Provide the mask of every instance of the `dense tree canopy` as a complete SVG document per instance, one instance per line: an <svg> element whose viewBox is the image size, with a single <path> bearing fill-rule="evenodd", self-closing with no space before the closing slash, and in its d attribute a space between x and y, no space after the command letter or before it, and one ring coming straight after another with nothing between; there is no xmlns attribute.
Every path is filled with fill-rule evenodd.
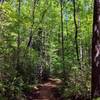
<svg viewBox="0 0 100 100"><path fill-rule="evenodd" d="M93 6L94 5L93 0L0 0L0 96L1 100L27 100L24 94L24 91L30 91L33 86L40 83L50 77L54 78L58 78L62 80L64 84L60 88L61 95L66 98L70 98L74 97L75 98L70 100L82 100L76 98L80 97L84 98L90 98L91 86L91 56L92 40ZM63 99L66 100L68 99ZM81 99L84 100L86 99Z"/></svg>

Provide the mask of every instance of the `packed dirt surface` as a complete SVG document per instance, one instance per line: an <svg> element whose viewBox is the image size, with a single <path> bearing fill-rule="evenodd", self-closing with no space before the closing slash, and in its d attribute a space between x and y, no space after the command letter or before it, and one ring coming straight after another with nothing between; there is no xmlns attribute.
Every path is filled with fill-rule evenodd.
<svg viewBox="0 0 100 100"><path fill-rule="evenodd" d="M59 79L55 79L49 78L47 82L43 82L42 84L39 84L33 87L33 89L30 93L26 94L27 100L62 100L60 95L59 91L58 87L59 89L60 84L62 84L62 81Z"/></svg>

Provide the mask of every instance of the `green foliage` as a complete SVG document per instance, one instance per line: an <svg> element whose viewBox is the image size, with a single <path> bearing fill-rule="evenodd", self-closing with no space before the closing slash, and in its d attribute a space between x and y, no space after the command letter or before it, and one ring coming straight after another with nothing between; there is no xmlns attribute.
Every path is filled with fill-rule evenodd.
<svg viewBox="0 0 100 100"><path fill-rule="evenodd" d="M63 79L63 70L61 56L62 58L61 51L61 31L60 26L61 28L60 20L61 22L60 15L60 2L56 0L37 0L36 5L33 5L33 4L32 0L21 0L21 6L20 17L18 14L18 2L15 0L14 1L10 0L6 1L2 4L0 4L0 59L0 92L1 92L0 96L0 100L6 100L6 97L12 96L10 97L18 96L22 97L22 91L24 86L28 86L37 83L38 79L38 75L39 69L37 66L42 65L43 69L47 68L52 76L58 77L62 79ZM90 89L91 85L90 86L91 73L90 71L91 69L89 61L90 61L90 52L91 44L90 39L91 41L92 25L92 14L93 4L92 0L77 0L76 3L76 16L78 28L78 41L80 56L81 65L79 65L79 61L78 63L76 56L75 43L75 28L73 18L73 5L71 0L65 0L64 3L63 13L64 19L63 18L64 24L64 39L65 55L64 53L65 59L65 68L67 80L65 80L67 84L65 87L65 90L64 95L67 96L71 95L73 93L86 93L91 90ZM18 33L20 33L19 62L19 67L17 67L18 53ZM29 47L27 47L29 40L29 38L31 33L32 37L31 43ZM39 33L39 28L42 28L41 36L39 38L38 31ZM34 10L34 16L32 12L32 11ZM6 92L9 91L9 93ZM32 32L29 31L31 30Z"/></svg>
<svg viewBox="0 0 100 100"><path fill-rule="evenodd" d="M100 100L99 96L98 98L92 100Z"/></svg>

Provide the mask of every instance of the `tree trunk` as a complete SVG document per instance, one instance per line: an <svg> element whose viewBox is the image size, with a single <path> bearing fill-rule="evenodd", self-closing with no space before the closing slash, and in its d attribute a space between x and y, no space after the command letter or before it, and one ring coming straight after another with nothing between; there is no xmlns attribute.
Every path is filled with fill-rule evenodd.
<svg viewBox="0 0 100 100"><path fill-rule="evenodd" d="M18 17L19 15L18 22L18 30L17 43L17 64L16 68L19 74L20 71L19 67L20 69L20 14L21 2L22 1L18 0Z"/></svg>
<svg viewBox="0 0 100 100"><path fill-rule="evenodd" d="M93 27L93 31L92 46L92 94L91 94L93 99L93 97L99 97L100 95L100 0L94 0L94 14Z"/></svg>
<svg viewBox="0 0 100 100"><path fill-rule="evenodd" d="M61 40L62 52L61 53L62 57L62 61L63 73L64 80L66 80L66 76L65 65L65 58L64 51L65 53L64 46L64 30L63 25L64 27L63 18L63 0L60 1L61 13Z"/></svg>

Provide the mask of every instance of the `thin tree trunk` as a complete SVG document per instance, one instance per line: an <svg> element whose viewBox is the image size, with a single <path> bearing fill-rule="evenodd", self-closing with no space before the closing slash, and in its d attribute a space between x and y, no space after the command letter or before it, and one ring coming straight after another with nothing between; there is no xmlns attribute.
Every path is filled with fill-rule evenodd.
<svg viewBox="0 0 100 100"><path fill-rule="evenodd" d="M76 0L73 0L73 9L74 7L73 14L75 27L75 37L76 49L77 59L79 63L80 66L79 52L78 47L78 39L77 41L78 33L78 28L76 20Z"/></svg>
<svg viewBox="0 0 100 100"><path fill-rule="evenodd" d="M100 98L100 0L94 0L94 14L93 27L93 31L92 46L92 94L91 92L92 98L95 97L99 96Z"/></svg>
<svg viewBox="0 0 100 100"><path fill-rule="evenodd" d="M66 80L66 73L65 68L65 64L64 51L64 32L63 23L64 25L63 20L63 0L61 0L60 7L61 5L61 38L62 50L62 61L63 73L64 80Z"/></svg>
<svg viewBox="0 0 100 100"><path fill-rule="evenodd" d="M35 12L36 4L36 0L32 0L31 3L32 4L31 7L31 15L32 21L30 29L30 32L29 39L27 47L31 47L32 45L32 41L33 33L33 29L35 16Z"/></svg>
<svg viewBox="0 0 100 100"><path fill-rule="evenodd" d="M20 59L19 55L20 57L20 12L21 2L22 1L18 0L18 14L19 16L18 21L19 25L18 23L19 27L18 25L18 31L17 44L17 70L19 70L20 64L19 65Z"/></svg>

